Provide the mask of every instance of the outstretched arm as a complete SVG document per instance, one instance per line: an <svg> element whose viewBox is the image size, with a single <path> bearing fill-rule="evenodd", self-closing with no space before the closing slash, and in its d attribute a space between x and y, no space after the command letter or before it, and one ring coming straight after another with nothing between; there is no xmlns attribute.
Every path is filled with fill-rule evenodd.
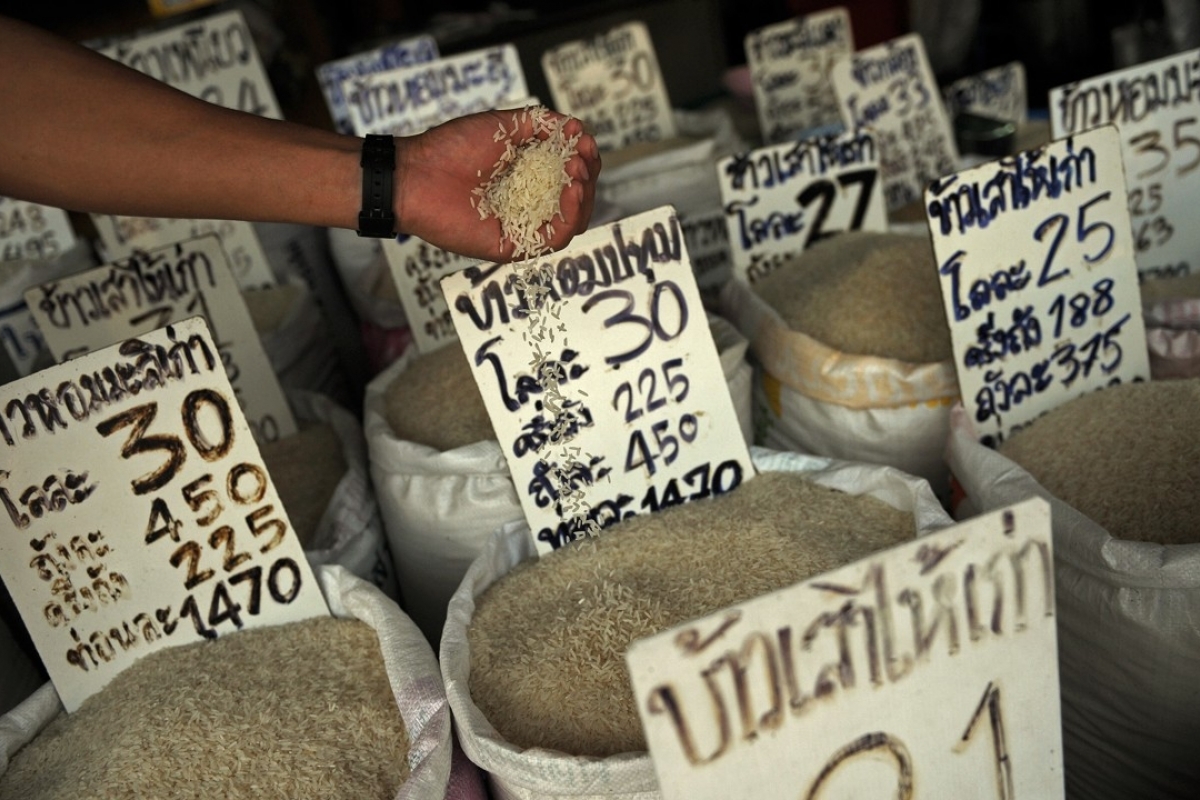
<svg viewBox="0 0 1200 800"><path fill-rule="evenodd" d="M360 139L294 123L267 119L206 103L83 47L26 24L0 17L0 182L0 194L72 210L142 216L289 222L328 227L356 228L361 197ZM398 138L395 208L400 229L453 252L498 261L510 254L498 250L499 226L495 220L481 221L471 205L470 189L479 184L477 170L488 176L494 161L496 118L489 114L457 120L414 137ZM600 162L594 140L585 135L567 169L575 181L563 191L561 206L566 222L558 224L552 246L560 247L588 226Z"/></svg>

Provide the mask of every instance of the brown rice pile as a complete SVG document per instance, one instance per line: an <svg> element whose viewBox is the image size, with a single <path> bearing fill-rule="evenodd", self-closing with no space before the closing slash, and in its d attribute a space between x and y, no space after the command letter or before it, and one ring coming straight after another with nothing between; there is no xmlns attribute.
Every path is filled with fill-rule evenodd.
<svg viewBox="0 0 1200 800"><path fill-rule="evenodd" d="M301 423L299 431L291 436L259 446L260 453L293 528L305 548L311 548L315 534L338 485L345 476L348 467L344 457L341 440L331 426L325 423Z"/></svg>
<svg viewBox="0 0 1200 800"><path fill-rule="evenodd" d="M410 362L407 366L385 390L385 415L394 434L402 440L416 442L443 452L484 440L496 439L496 435L469 364L460 344L452 342L432 352L421 354Z"/></svg>
<svg viewBox="0 0 1200 800"><path fill-rule="evenodd" d="M542 558L522 563L480 595L468 633L471 663L470 686L473 700L506 740L520 747L544 747L576 755L603 756L647 749L623 657L631 641L798 582L915 536L914 517L869 496L855 496L819 486L796 473L763 472L721 498L695 501L653 514L636 516L595 537L585 538Z"/></svg>
<svg viewBox="0 0 1200 800"><path fill-rule="evenodd" d="M1124 384L1083 395L1043 415L1005 441L998 450L1030 473L1045 489L1100 525L1116 538L1165 544L1200 542L1200 378Z"/></svg>
<svg viewBox="0 0 1200 800"><path fill-rule="evenodd" d="M1189 299L1200 298L1200 271L1180 277L1149 279L1143 282L1140 286L1142 304L1148 306L1161 302L1176 299Z"/></svg>
<svg viewBox="0 0 1200 800"><path fill-rule="evenodd" d="M326 800L391 800L408 776L408 739L373 629L359 621L318 618L297 623L240 632L213 640L155 651L129 667L72 714L60 714L35 740L16 753L0 782L0 798L16 800L175 800L179 798L221 798L225 800L292 800L311 797Z"/></svg>
<svg viewBox="0 0 1200 800"><path fill-rule="evenodd" d="M817 243L754 284L754 291L779 313L786 325L844 353L890 358L912 363L934 363L952 358L952 346L933 249L927 237L857 231L844 233Z"/></svg>

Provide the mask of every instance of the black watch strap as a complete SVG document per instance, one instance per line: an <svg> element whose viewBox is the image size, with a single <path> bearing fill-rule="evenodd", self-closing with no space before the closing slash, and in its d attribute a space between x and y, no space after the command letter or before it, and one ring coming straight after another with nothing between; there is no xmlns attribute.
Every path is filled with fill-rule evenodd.
<svg viewBox="0 0 1200 800"><path fill-rule="evenodd" d="M392 135L372 135L364 137L360 162L362 169L362 204L358 219L358 235L364 237L389 238L396 235L395 226L396 221L393 206L395 163L395 144Z"/></svg>

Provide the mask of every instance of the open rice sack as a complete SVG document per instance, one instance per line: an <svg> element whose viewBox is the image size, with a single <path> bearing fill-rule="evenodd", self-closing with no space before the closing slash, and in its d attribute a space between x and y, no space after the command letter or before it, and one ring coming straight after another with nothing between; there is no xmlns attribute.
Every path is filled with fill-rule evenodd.
<svg viewBox="0 0 1200 800"><path fill-rule="evenodd" d="M177 798L202 796L232 798L382 798L398 800L442 800L447 794L452 755L451 722L434 654L423 636L392 600L340 567L321 567L317 573L334 619L322 618L230 634L215 640L156 651L134 664L72 714L66 715L52 684L47 683L0 720L0 797L28 800L87 796ZM212 663L206 679L197 672L203 663Z"/></svg>
<svg viewBox="0 0 1200 800"><path fill-rule="evenodd" d="M497 798L657 798L661 796L638 718L623 656L631 640L684 621L709 603L718 608L797 582L801 576L953 524L924 481L888 467L858 464L755 448L752 455L759 474L720 498L700 500L622 522L595 538L583 539L538 560L527 525L511 524L496 532L467 573L451 601L440 649L440 663L461 746L486 775ZM847 535L801 543L778 531L793 523L816 531L841 515L826 513L832 505L853 520L836 522ZM736 526L696 524L714 517L716 508ZM751 514L742 506L772 496L771 510L756 504ZM720 537L728 546L731 534L741 536L738 548L713 544ZM515 705L492 690L509 685ZM762 536L749 530L755 518L765 521ZM490 686L477 695L482 674ZM509 680L513 675L530 677L526 684ZM794 502L798 491L812 502Z"/></svg>
<svg viewBox="0 0 1200 800"><path fill-rule="evenodd" d="M377 500L370 478L367 449L362 427L354 415L328 397L312 392L294 390L288 393L289 404L300 429L294 436L260 445L260 452L311 566L338 564L382 589L389 597L398 598L398 586Z"/></svg>
<svg viewBox="0 0 1200 800"><path fill-rule="evenodd" d="M828 278L808 302L808 312L820 312L826 320L819 327L851 332L856 340L854 352L797 329L756 289L739 280L727 282L721 293L721 312L747 337L758 367L754 408L758 443L777 449L809 453L846 460L893 466L928 480L938 495L948 493L948 475L943 458L950 406L958 397L958 387L941 303L935 265L930 254L927 280L914 268L885 279L874 272L876 267L888 268L887 247L906 248L905 265L915 264L906 244L929 247L918 237L860 232L841 235L820 243L775 272L815 261ZM923 303L916 303L915 292L900 287L919 280ZM872 344L883 346L876 353L862 354Z"/></svg>
<svg viewBox="0 0 1200 800"><path fill-rule="evenodd" d="M420 355L411 349L367 385L364 420L371 468L404 607L433 643L439 641L448 603L467 570L493 532L505 523L525 518L507 464L466 359L459 344L453 342L431 353ZM750 392L753 372L745 357L747 342L726 320L710 316L709 322L742 432L748 442L751 430Z"/></svg>
<svg viewBox="0 0 1200 800"><path fill-rule="evenodd" d="M1152 379L1200 377L1200 272L1181 277L1145 280L1141 285L1142 300Z"/></svg>
<svg viewBox="0 0 1200 800"><path fill-rule="evenodd" d="M1117 386L1084 396L1051 411L1005 442L1004 448L1032 465L1028 450L1040 450L1047 463L1026 469L1009 457L980 444L961 405L954 408L947 459L972 511L986 512L1037 494L1052 504L1066 795L1083 798L1191 797L1200 783L1200 760L1195 757L1200 736L1200 562L1200 513L1196 508L1200 466L1197 417L1200 412L1200 379ZM1166 406L1136 397L1143 391L1171 387ZM1122 420L1115 417L1131 396L1140 413ZM1194 543L1164 544L1172 530ZM1083 506L1098 500L1101 507L1084 513ZM1135 395L1113 395L1118 390L1134 390ZM1182 416L1190 416L1191 424L1180 426ZM1112 519L1106 526L1095 519L1100 516ZM1029 470L1042 472L1043 485ZM1074 496L1071 505L1059 494ZM966 518L962 505L955 516Z"/></svg>

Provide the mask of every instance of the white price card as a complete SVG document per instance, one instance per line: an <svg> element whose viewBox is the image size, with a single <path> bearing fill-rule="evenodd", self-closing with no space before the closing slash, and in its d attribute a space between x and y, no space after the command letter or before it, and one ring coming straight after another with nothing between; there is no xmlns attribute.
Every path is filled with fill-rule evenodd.
<svg viewBox="0 0 1200 800"><path fill-rule="evenodd" d="M1095 388L1150 378L1148 356L1129 218L1125 203L1120 141L1116 128L1106 126L970 169L931 184L924 197L951 335L962 401L983 441L994 445L1041 414Z"/></svg>
<svg viewBox="0 0 1200 800"><path fill-rule="evenodd" d="M415 237L401 234L394 240L383 240L383 250L394 283L418 351L426 354L458 338L440 283L440 278L451 272L479 264L478 260L444 250Z"/></svg>
<svg viewBox="0 0 1200 800"><path fill-rule="evenodd" d="M1125 166L1128 207L1132 220L1139 272L1143 278L1175 277L1200 272L1200 227L1188 222L1200 202L1200 49L1191 51L1052 89L1049 100L1052 135L1059 138L1111 123L1119 130Z"/></svg>
<svg viewBox="0 0 1200 800"><path fill-rule="evenodd" d="M354 133L360 136L371 134L403 136L414 135L452 119L500 107L513 100L524 98L529 94L516 48L511 43L437 59L431 62L343 79L341 91L347 102Z"/></svg>
<svg viewBox="0 0 1200 800"><path fill-rule="evenodd" d="M750 32L745 38L744 47L763 139L768 145L798 138L808 131L842 124L838 103L830 81L830 70L837 59L850 56L854 51L853 36L849 12L843 7L836 7L798 17Z"/></svg>
<svg viewBox="0 0 1200 800"><path fill-rule="evenodd" d="M24 376L32 372L37 356L46 348L35 321L23 300L15 304L0 309L0 342L18 375Z"/></svg>
<svg viewBox="0 0 1200 800"><path fill-rule="evenodd" d="M847 566L633 643L626 655L639 712L664 800L777 800L849 798L1060 799L1064 797L1050 510L1045 500L1034 498L871 556Z"/></svg>
<svg viewBox="0 0 1200 800"><path fill-rule="evenodd" d="M218 235L229 261L229 266L240 289L255 289L275 286L277 282L253 225L246 221L149 218L91 214L91 218L110 260L129 258L138 250L150 250L211 233Z"/></svg>
<svg viewBox="0 0 1200 800"><path fill-rule="evenodd" d="M0 264L10 264L14 262L35 262L55 259L74 246L76 238L67 213L63 210L34 203L0 196Z"/></svg>
<svg viewBox="0 0 1200 800"><path fill-rule="evenodd" d="M581 119L601 150L616 150L641 142L654 142L676 136L676 130L672 110L659 64L649 33L644 23L633 20L589 39L572 41L544 52L541 61L555 106L561 112Z"/></svg>
<svg viewBox="0 0 1200 800"><path fill-rule="evenodd" d="M1027 121L1028 107L1025 71L1022 62L1015 61L956 81L943 91L948 111L953 116L963 112L968 112L1018 124Z"/></svg>
<svg viewBox="0 0 1200 800"><path fill-rule="evenodd" d="M539 552L546 552L576 539L588 519L602 527L630 516L726 492L754 473L723 374L674 209L666 206L587 231L559 253L523 262L469 268L441 279L458 335L484 399ZM582 507L576 507L573 489L582 492ZM539 284L544 294L520 288ZM538 376L556 376L556 385Z"/></svg>
<svg viewBox="0 0 1200 800"><path fill-rule="evenodd" d="M721 208L689 215L680 219L685 242L698 288L702 290L717 290L732 276L732 260L724 212Z"/></svg>
<svg viewBox="0 0 1200 800"><path fill-rule="evenodd" d="M200 318L192 318L122 342L0 387L0 453L0 572L68 712L141 657L161 648L218 637L232 631L327 615L326 605L222 369L220 351Z"/></svg>
<svg viewBox="0 0 1200 800"><path fill-rule="evenodd" d="M230 10L182 23L162 30L123 39L97 49L100 53L189 94L217 105L275 119L282 119L282 114L248 26L240 10Z"/></svg>
<svg viewBox="0 0 1200 800"><path fill-rule="evenodd" d="M879 177L879 157L874 134L861 130L849 133L769 146L724 158L716 165L733 263L733 277L753 284L811 245L842 232L860 230L887 231L887 221Z"/></svg>
<svg viewBox="0 0 1200 800"><path fill-rule="evenodd" d="M953 132L930 67L922 39L918 34L909 34L838 60L831 71L831 77L847 128L869 127L874 131L879 148L884 197L888 209L893 210L920 200L926 184L957 169L959 158Z"/></svg>
<svg viewBox="0 0 1200 800"><path fill-rule="evenodd" d="M140 251L125 259L29 289L24 296L55 359L63 361L198 314L206 319L239 403L258 441L271 442L297 432L296 423L233 277L218 238L212 234L154 250Z"/></svg>
<svg viewBox="0 0 1200 800"><path fill-rule="evenodd" d="M390 43L341 59L318 65L316 75L336 130L353 135L354 129L347 101L342 92L343 82L351 78L434 61L439 55L436 40L430 35L422 35Z"/></svg>

